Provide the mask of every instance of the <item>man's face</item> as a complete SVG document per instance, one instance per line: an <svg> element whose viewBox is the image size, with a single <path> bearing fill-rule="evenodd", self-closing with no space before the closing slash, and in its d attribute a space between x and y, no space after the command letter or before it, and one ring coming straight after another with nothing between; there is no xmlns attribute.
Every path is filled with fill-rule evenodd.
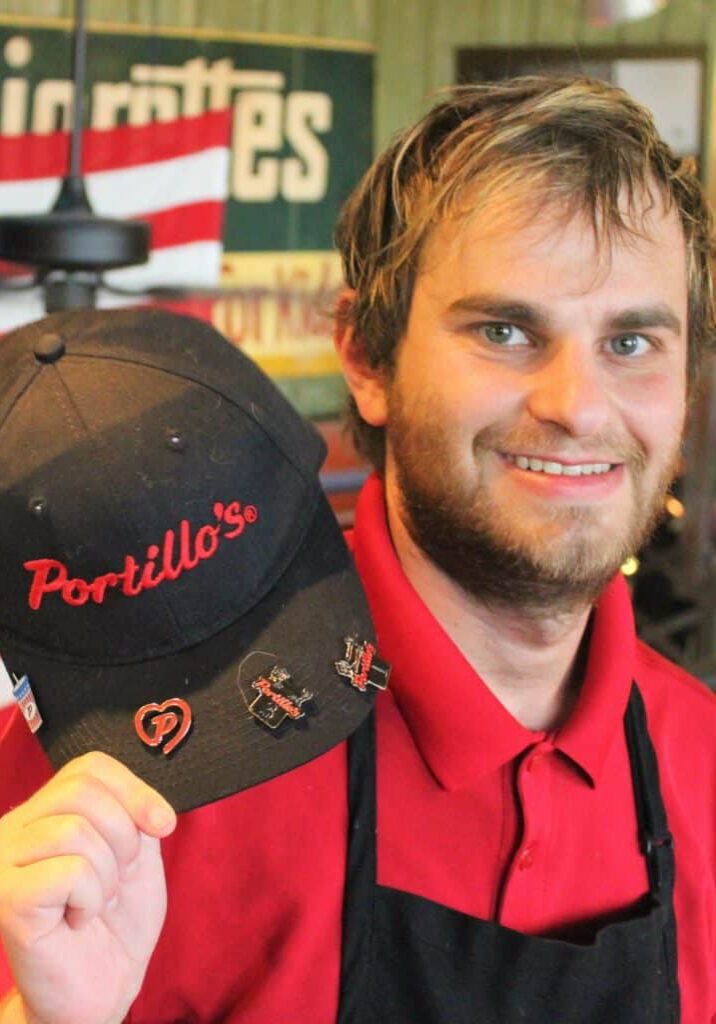
<svg viewBox="0 0 716 1024"><path fill-rule="evenodd" d="M391 526L404 529L438 567L473 595L499 602L539 605L591 600L653 527L675 468L685 417L687 333L687 289L685 247L677 215L656 204L644 221L645 237L617 237L609 249L599 251L590 223L580 216L566 220L561 211L546 208L441 224L426 243L405 334L398 346L395 373L388 387L386 487Z"/></svg>

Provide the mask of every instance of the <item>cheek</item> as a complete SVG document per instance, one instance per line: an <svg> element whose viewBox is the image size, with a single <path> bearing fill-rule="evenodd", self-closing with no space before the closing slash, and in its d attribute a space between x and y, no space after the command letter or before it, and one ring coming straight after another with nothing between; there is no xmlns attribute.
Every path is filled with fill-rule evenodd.
<svg viewBox="0 0 716 1024"><path fill-rule="evenodd" d="M672 374L656 373L642 375L631 383L627 393L622 396L622 411L630 432L642 442L648 450L664 450L665 455L678 443L683 432L686 413L686 382L684 373L676 371Z"/></svg>

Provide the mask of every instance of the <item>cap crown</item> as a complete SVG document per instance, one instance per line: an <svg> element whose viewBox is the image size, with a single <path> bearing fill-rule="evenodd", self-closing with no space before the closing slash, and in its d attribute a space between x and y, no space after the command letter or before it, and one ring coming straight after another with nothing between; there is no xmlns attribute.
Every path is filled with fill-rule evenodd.
<svg viewBox="0 0 716 1024"><path fill-rule="evenodd" d="M159 311L91 311L60 313L8 335L0 344L0 632L18 646L77 662L118 664L170 653L198 643L250 610L274 585L290 563L311 522L319 493L317 473L326 451L322 439L251 361L207 324Z"/></svg>

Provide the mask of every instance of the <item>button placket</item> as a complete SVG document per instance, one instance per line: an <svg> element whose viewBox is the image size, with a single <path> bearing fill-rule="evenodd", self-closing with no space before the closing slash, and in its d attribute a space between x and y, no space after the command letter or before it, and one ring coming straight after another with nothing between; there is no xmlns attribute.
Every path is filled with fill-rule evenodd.
<svg viewBox="0 0 716 1024"><path fill-rule="evenodd" d="M527 870L533 866L535 857L535 848L536 844L532 843L523 847L522 851L516 859L516 865L518 869L522 871Z"/></svg>
<svg viewBox="0 0 716 1024"><path fill-rule="evenodd" d="M543 857L548 841L552 815L551 798L550 759L554 753L554 748L549 741L540 741L525 754L517 770L516 794L523 823L523 831L520 844L516 849L508 871L502 895L500 914L500 924L522 930L529 930L533 919L540 914L544 887L543 882L544 868Z"/></svg>

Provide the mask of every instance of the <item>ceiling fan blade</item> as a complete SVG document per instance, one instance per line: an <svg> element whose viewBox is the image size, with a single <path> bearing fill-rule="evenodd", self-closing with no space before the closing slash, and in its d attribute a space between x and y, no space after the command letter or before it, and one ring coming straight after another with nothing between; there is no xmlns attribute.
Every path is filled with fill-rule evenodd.
<svg viewBox="0 0 716 1024"><path fill-rule="evenodd" d="M296 294L288 289L274 289L260 286L220 285L215 286L184 284L149 285L145 288L125 288L114 284L102 278L98 286L108 292L125 298L152 299L163 301L173 301L187 299L211 300L216 301L234 298L253 298L290 299Z"/></svg>
<svg viewBox="0 0 716 1024"><path fill-rule="evenodd" d="M0 266L0 293L15 293L38 287L42 280L42 273L28 266Z"/></svg>
<svg viewBox="0 0 716 1024"><path fill-rule="evenodd" d="M39 286L39 279L33 276L31 279L24 278L14 283L6 279L0 278L0 295L3 293L11 294L20 292L30 290Z"/></svg>

